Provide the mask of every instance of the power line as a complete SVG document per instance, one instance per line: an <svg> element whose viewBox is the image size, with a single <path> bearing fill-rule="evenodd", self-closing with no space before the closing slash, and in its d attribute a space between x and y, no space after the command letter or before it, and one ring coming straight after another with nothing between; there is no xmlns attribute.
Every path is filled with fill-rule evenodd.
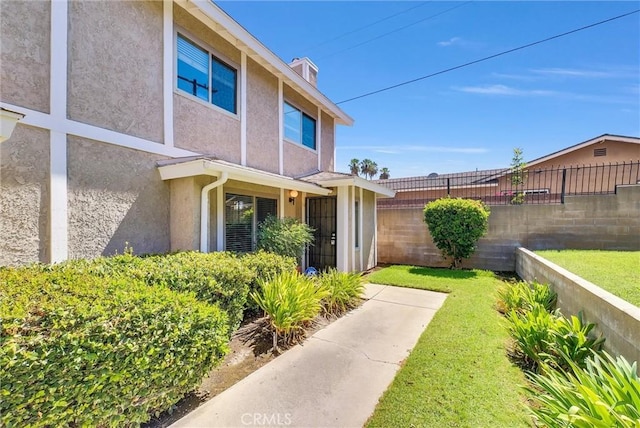
<svg viewBox="0 0 640 428"><path fill-rule="evenodd" d="M396 29L367 40L357 44L321 57L318 60L327 58L361 46L395 33L410 27L434 18L473 2L475 0L469 0L468 2L462 3L433 15L432 15Z"/></svg>
<svg viewBox="0 0 640 428"><path fill-rule="evenodd" d="M310 51L314 50L319 47L340 39L348 35L350 35L360 31L371 27L400 15L404 14L412 10L422 7L428 3L434 0L429 0L396 13L385 17L371 23L347 32L341 34L333 38L324 41L320 43L310 47L302 50L303 52Z"/></svg>
<svg viewBox="0 0 640 428"><path fill-rule="evenodd" d="M390 90L426 79L475 64L482 62L540 44L600 25L626 17L636 13L640 12L640 8L633 11L614 17L559 34L521 46L514 48L486 57L446 69L427 75L407 81L377 90L338 102L335 104L337 105L352 101Z"/></svg>

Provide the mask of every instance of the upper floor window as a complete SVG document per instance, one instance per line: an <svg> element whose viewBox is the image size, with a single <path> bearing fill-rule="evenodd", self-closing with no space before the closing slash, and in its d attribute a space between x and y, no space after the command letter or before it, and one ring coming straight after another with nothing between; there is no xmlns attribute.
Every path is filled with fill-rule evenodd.
<svg viewBox="0 0 640 428"><path fill-rule="evenodd" d="M304 113L299 109L286 102L284 104L284 134L285 138L291 141L315 150L316 148L316 120Z"/></svg>
<svg viewBox="0 0 640 428"><path fill-rule="evenodd" d="M234 114L237 112L237 70L209 53L178 33L177 40L177 84L178 88L188 93Z"/></svg>

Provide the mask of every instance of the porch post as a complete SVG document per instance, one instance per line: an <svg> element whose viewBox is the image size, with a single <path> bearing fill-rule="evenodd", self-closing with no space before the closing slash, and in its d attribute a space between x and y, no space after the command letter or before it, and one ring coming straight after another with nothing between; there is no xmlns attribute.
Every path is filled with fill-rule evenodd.
<svg viewBox="0 0 640 428"><path fill-rule="evenodd" d="M224 251L224 215L225 205L224 190L224 186L221 186L216 189L216 251Z"/></svg>
<svg viewBox="0 0 640 428"><path fill-rule="evenodd" d="M349 271L348 261L349 237L349 230L348 225L349 221L349 186L337 186L337 225L336 260L336 267L338 271L346 272Z"/></svg>

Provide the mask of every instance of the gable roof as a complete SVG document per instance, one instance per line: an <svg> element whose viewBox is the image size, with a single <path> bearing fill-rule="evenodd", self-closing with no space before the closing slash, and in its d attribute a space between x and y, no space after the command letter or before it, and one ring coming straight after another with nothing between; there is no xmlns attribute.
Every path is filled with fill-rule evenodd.
<svg viewBox="0 0 640 428"><path fill-rule="evenodd" d="M210 0L175 0L176 4L183 8L241 51L245 52L249 57L281 79L289 86L316 104L322 106L339 124L351 126L354 120L314 86L303 78L286 63L270 50L225 12Z"/></svg>
<svg viewBox="0 0 640 428"><path fill-rule="evenodd" d="M605 134L560 150L544 156L533 160L527 163L527 167L533 166L572 152L594 144L601 143L605 141L615 141L634 144L640 144L640 138L637 137L621 136L609 134Z"/></svg>

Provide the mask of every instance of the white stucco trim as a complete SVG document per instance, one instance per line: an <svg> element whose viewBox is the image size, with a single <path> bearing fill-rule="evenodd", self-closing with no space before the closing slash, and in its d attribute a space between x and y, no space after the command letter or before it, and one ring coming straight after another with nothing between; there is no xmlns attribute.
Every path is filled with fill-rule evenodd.
<svg viewBox="0 0 640 428"><path fill-rule="evenodd" d="M49 178L50 192L50 213L49 217L50 235L50 262L55 263L63 261L68 258L68 200L67 155L67 138L66 134L53 131L50 134L50 174Z"/></svg>
<svg viewBox="0 0 640 428"><path fill-rule="evenodd" d="M337 186L337 222L336 263L336 270L344 272L349 271L348 261L349 239L348 229L349 213L349 186Z"/></svg>
<svg viewBox="0 0 640 428"><path fill-rule="evenodd" d="M2 102L0 102L0 106L20 113L26 115L20 122L21 124L72 135L118 146L169 157L180 157L196 155L199 153L173 147L168 147L163 144L91 125L67 119L57 119L53 116L49 114Z"/></svg>
<svg viewBox="0 0 640 428"><path fill-rule="evenodd" d="M163 3L163 102L164 106L163 110L164 138L164 144L169 147L174 147L174 126L173 91L174 79L173 75L174 69L174 42L173 19L173 0L164 0Z"/></svg>
<svg viewBox="0 0 640 428"><path fill-rule="evenodd" d="M322 114L322 110L319 105L317 110L316 131L316 139L317 161L318 161L317 166L318 171L322 171L322 157L321 153L322 143L322 123L321 118Z"/></svg>
<svg viewBox="0 0 640 428"><path fill-rule="evenodd" d="M284 118L284 106L283 83L282 79L278 79L278 132L279 168L279 172L282 176L284 173L284 126L283 122Z"/></svg>
<svg viewBox="0 0 640 428"><path fill-rule="evenodd" d="M377 194L374 193L374 208L373 212L374 220L373 230L374 234L373 244L374 260L374 267L377 266L377 255L378 257L377 248L378 237L377 230Z"/></svg>
<svg viewBox="0 0 640 428"><path fill-rule="evenodd" d="M216 247L217 251L224 251L225 236L224 233L224 221L225 201L225 197L224 186L219 186L216 190Z"/></svg>
<svg viewBox="0 0 640 428"><path fill-rule="evenodd" d="M359 271L365 270L363 262L364 244L363 227L363 223L364 215L363 217L364 208L363 189L361 186L359 189L359 224L358 232L359 238L360 257L359 260L360 264Z"/></svg>
<svg viewBox="0 0 640 428"><path fill-rule="evenodd" d="M337 143L336 145L337 137L337 126L335 122L334 121L333 128L333 159L334 163L333 168L333 172L337 172Z"/></svg>
<svg viewBox="0 0 640 428"><path fill-rule="evenodd" d="M351 231L350 238L349 246L351 253L351 271L356 271L356 255L355 238L357 232L355 226L356 219L355 212L355 203L356 199L355 195L356 189L354 186L349 186L349 202L351 214L349 231Z"/></svg>
<svg viewBox="0 0 640 428"><path fill-rule="evenodd" d="M241 165L246 166L247 164L247 57L245 52L241 50L240 79L240 133L241 155Z"/></svg>
<svg viewBox="0 0 640 428"><path fill-rule="evenodd" d="M63 261L68 258L68 207L67 146L67 135L65 130L58 131L50 130L50 162L49 183L50 187L49 214L49 250L50 262L54 263ZM66 121L67 112L67 50L68 28L68 2L64 1L55 1L51 3L50 72L50 109L49 120L53 123Z"/></svg>

